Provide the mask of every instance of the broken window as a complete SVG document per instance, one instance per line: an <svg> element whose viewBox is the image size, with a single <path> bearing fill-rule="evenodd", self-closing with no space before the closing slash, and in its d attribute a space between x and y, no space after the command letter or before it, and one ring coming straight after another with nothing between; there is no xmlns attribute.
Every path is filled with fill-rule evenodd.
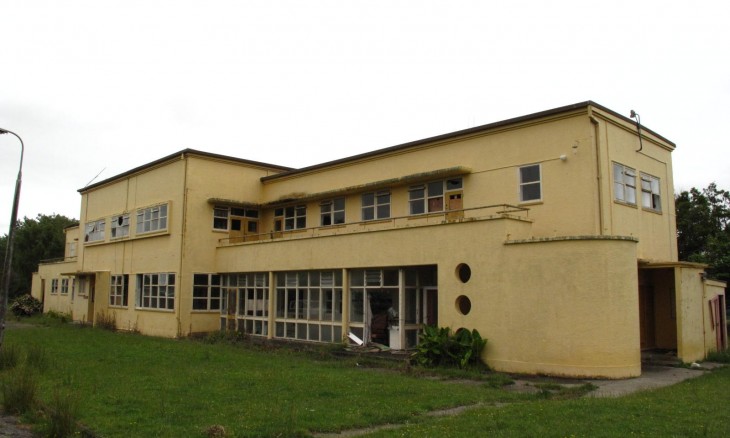
<svg viewBox="0 0 730 438"><path fill-rule="evenodd" d="M641 182L642 207L659 212L661 211L660 182L659 178L643 173L640 174Z"/></svg>
<svg viewBox="0 0 730 438"><path fill-rule="evenodd" d="M614 200L632 205L636 205L636 174L635 170L631 168L618 163L613 163L614 189Z"/></svg>
<svg viewBox="0 0 730 438"><path fill-rule="evenodd" d="M321 226L325 226L336 225L345 223L345 197L322 201L320 204L321 218Z"/></svg>
<svg viewBox="0 0 730 438"><path fill-rule="evenodd" d="M409 211L411 215L444 211L446 207L444 195L450 192L462 190L463 185L462 178L453 178L445 180L429 182L429 183L409 187Z"/></svg>
<svg viewBox="0 0 730 438"><path fill-rule="evenodd" d="M85 242L89 242L103 241L105 238L105 222L104 218L99 220L86 223L85 234Z"/></svg>
<svg viewBox="0 0 730 438"><path fill-rule="evenodd" d="M228 309L228 314L235 314L238 322L238 331L249 334L264 336L268 335L269 295L269 277L267 273L241 273L237 274L224 274L221 278L223 296L235 297L234 301L227 304L234 306L233 310ZM222 308L221 313L225 316L226 310Z"/></svg>
<svg viewBox="0 0 730 438"><path fill-rule="evenodd" d="M129 214L124 214L120 215L111 217L111 239L117 238L126 237L129 235Z"/></svg>

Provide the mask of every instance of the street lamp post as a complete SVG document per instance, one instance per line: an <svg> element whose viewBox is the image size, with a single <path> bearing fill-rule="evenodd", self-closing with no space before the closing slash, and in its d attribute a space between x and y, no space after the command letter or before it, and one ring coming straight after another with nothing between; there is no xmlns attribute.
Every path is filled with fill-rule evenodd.
<svg viewBox="0 0 730 438"><path fill-rule="evenodd" d="M13 132L0 127L0 135L5 134L10 134L16 137L20 141L21 147L21 151L19 168L16 183L10 222L6 245L5 258L3 268L3 283L0 292L0 352L4 345L5 323L10 287L10 281L12 266L13 246L16 224L22 176L22 168L24 152L24 145L20 136Z"/></svg>

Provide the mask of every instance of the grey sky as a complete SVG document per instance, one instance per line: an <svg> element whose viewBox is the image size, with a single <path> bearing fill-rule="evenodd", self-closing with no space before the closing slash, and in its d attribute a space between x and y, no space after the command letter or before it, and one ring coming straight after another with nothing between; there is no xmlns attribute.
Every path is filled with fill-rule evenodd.
<svg viewBox="0 0 730 438"><path fill-rule="evenodd" d="M591 99L625 115L636 109L644 125L678 144L673 158L676 190L716 183L730 190L730 163L725 132L730 114L726 103L730 97L730 3L719 1L615 1L600 3L580 1L446 2L422 1L104 1L0 0L0 127L17 132L25 140L26 150L20 217L56 213L79 218L79 189L101 171L98 181L187 147L297 168L431 136ZM15 138L5 135L0 136L0 235L7 232L19 151Z"/></svg>

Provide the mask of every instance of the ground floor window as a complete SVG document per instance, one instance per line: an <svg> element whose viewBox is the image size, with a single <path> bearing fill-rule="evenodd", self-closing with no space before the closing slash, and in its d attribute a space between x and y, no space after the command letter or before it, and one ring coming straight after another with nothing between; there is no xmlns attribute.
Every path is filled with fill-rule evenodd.
<svg viewBox="0 0 730 438"><path fill-rule="evenodd" d="M193 285L193 310L208 311L216 311L220 310L221 302L221 276L217 274L194 274Z"/></svg>
<svg viewBox="0 0 730 438"><path fill-rule="evenodd" d="M68 294L69 288L69 279L67 278L62 278L61 283L61 294Z"/></svg>
<svg viewBox="0 0 730 438"><path fill-rule="evenodd" d="M150 274L137 274L136 291L136 306L140 308L174 310L175 286L175 273L152 273Z"/></svg>
<svg viewBox="0 0 730 438"><path fill-rule="evenodd" d="M51 282L51 289L50 293L53 294L57 294L58 292L58 279L52 279Z"/></svg>
<svg viewBox="0 0 730 438"><path fill-rule="evenodd" d="M237 319L238 331L256 335L268 336L268 324L269 288L268 273L248 273L246 274L227 274L222 277L224 302L221 308L221 315Z"/></svg>
<svg viewBox="0 0 730 438"><path fill-rule="evenodd" d="M342 326L342 272L338 270L331 271L285 272L276 274L276 298L275 333L276 337L323 342L339 342L343 339Z"/></svg>
<svg viewBox="0 0 730 438"><path fill-rule="evenodd" d="M111 279L109 301L109 306L121 306L126 307L128 304L128 275L124 274L125 275L112 275Z"/></svg>

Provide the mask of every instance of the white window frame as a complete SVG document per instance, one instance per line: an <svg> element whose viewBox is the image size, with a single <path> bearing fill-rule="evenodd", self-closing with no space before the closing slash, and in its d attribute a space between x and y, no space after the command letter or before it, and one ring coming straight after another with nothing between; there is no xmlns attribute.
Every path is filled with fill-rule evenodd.
<svg viewBox="0 0 730 438"><path fill-rule="evenodd" d="M290 206L284 208L284 215L283 219L284 227L284 231L288 231L302 229L306 229L306 204L300 204L302 205Z"/></svg>
<svg viewBox="0 0 730 438"><path fill-rule="evenodd" d="M137 274L136 303L136 307L140 309L148 309L157 310L174 311L175 293L175 273L146 273L144 274Z"/></svg>
<svg viewBox="0 0 730 438"><path fill-rule="evenodd" d="M136 232L138 235L143 234L166 231L168 227L168 204L164 203L149 207L138 209L137 214Z"/></svg>
<svg viewBox="0 0 730 438"><path fill-rule="evenodd" d="M58 279L55 278L51 280L51 288L50 293L53 294L57 294L59 289Z"/></svg>
<svg viewBox="0 0 730 438"><path fill-rule="evenodd" d="M121 215L112 216L111 221L111 239L116 239L130 236L129 235L129 231L130 217L128 213L120 214Z"/></svg>
<svg viewBox="0 0 730 438"><path fill-rule="evenodd" d="M345 197L340 197L322 201L320 204L320 226L324 227L345 224Z"/></svg>
<svg viewBox="0 0 730 438"><path fill-rule="evenodd" d="M640 173L641 189L641 202L644 209L650 210L656 212L662 212L661 203L661 189L660 178L642 172Z"/></svg>
<svg viewBox="0 0 730 438"><path fill-rule="evenodd" d="M100 242L105 240L105 219L98 219L98 220L87 222L85 228L85 243L89 243Z"/></svg>
<svg viewBox="0 0 730 438"><path fill-rule="evenodd" d="M213 230L228 231L229 229L229 221L230 211L229 207L219 206L214 206L213 213ZM225 224L225 226L222 225Z"/></svg>
<svg viewBox="0 0 730 438"><path fill-rule="evenodd" d="M448 193L462 191L463 189L463 177L456 177L437 181L432 181L427 183L409 187L409 215L416 215L434 213L438 213L446 211L446 201ZM452 187L448 186L458 180L458 185Z"/></svg>
<svg viewBox="0 0 730 438"><path fill-rule="evenodd" d="M67 295L69 291L69 279L67 278L63 278L62 277L61 282L60 294L65 295Z"/></svg>
<svg viewBox="0 0 730 438"><path fill-rule="evenodd" d="M543 193L542 188L542 177L541 164L537 163L522 166L518 168L519 184L520 188L519 193L521 203L530 202L541 202ZM533 169L531 168L537 168L538 176L536 180L526 180L523 170ZM526 197L528 190L536 186L539 194L536 198L532 197Z"/></svg>
<svg viewBox="0 0 730 438"><path fill-rule="evenodd" d="M222 293L222 280L221 275L209 273L194 273L193 278L192 311L199 312L211 311L218 312L221 310Z"/></svg>
<svg viewBox="0 0 730 438"><path fill-rule="evenodd" d="M361 197L362 207L362 221L387 219L391 217L391 193L388 189L384 191L363 193ZM366 197L370 198L372 199L366 199Z"/></svg>
<svg viewBox="0 0 730 438"><path fill-rule="evenodd" d="M613 162L614 194L614 200L618 202L634 206L636 205L636 170L632 168L619 163Z"/></svg>
<svg viewBox="0 0 730 438"><path fill-rule="evenodd" d="M115 307L128 307L128 284L129 282L127 274L122 274L120 275L111 275L110 282L109 305Z"/></svg>

